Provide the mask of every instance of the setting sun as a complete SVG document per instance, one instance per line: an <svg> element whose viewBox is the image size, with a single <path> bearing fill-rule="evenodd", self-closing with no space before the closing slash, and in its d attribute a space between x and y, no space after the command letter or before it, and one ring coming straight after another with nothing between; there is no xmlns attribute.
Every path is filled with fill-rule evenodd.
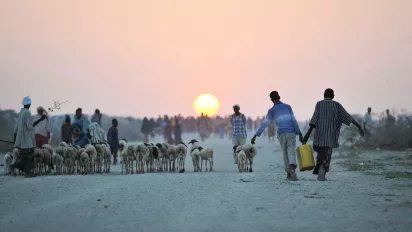
<svg viewBox="0 0 412 232"><path fill-rule="evenodd" d="M210 94L202 94L195 99L194 104L194 108L197 114L199 115L202 113L209 116L214 116L217 112L219 109L219 103L218 99L214 96Z"/></svg>

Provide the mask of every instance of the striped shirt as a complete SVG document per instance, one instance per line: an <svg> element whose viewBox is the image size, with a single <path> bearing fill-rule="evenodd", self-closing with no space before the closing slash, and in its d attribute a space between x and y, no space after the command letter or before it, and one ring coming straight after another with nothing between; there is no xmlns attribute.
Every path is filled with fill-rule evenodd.
<svg viewBox="0 0 412 232"><path fill-rule="evenodd" d="M233 115L231 116L232 132L231 136L234 137L241 137L245 138L247 137L246 126L246 118L244 114L239 114L241 115Z"/></svg>
<svg viewBox="0 0 412 232"><path fill-rule="evenodd" d="M317 102L314 113L311 120L310 119L309 125L315 128L315 131L313 143L314 146L323 147L336 148L340 147L338 141L341 127L343 123L344 124L349 126L352 121L352 117L344 108L341 104L333 100L329 99L325 99Z"/></svg>
<svg viewBox="0 0 412 232"><path fill-rule="evenodd" d="M268 112L265 118L262 122L257 130L256 135L259 138L263 132L270 123L274 122L277 128L278 135L282 134L291 133L297 135L301 133L296 119L292 110L291 106L280 101L279 101L273 105L273 106Z"/></svg>

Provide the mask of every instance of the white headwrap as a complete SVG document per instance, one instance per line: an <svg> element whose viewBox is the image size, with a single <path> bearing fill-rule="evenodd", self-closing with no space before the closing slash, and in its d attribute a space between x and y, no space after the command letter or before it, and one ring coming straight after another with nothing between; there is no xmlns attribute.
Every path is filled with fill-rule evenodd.
<svg viewBox="0 0 412 232"><path fill-rule="evenodd" d="M29 96L25 96L27 97L24 97L22 101L22 105L30 105L31 104L31 100Z"/></svg>

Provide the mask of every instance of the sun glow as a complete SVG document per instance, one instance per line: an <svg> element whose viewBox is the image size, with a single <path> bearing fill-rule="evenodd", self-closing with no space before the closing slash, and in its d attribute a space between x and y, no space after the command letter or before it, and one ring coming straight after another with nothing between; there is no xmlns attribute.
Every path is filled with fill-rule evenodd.
<svg viewBox="0 0 412 232"><path fill-rule="evenodd" d="M214 96L210 94L202 94L195 99L194 104L194 109L198 115L201 115L202 112L204 115L213 116L216 114L219 109L219 103L218 99Z"/></svg>

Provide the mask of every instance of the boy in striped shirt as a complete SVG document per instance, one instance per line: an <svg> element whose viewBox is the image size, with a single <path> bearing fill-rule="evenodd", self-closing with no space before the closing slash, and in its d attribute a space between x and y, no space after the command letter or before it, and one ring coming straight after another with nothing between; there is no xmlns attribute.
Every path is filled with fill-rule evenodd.
<svg viewBox="0 0 412 232"><path fill-rule="evenodd" d="M313 149L317 152L316 165L313 174L318 175L318 181L326 181L325 176L329 169L331 159L332 149L339 147L338 139L342 123L349 126L352 122L357 127L362 137L365 134L361 127L344 108L340 103L333 100L334 96L334 91L329 88L324 91L324 100L318 101L315 107L314 113L309 123L310 128L303 139L302 143L306 143L309 138L312 131L316 128L313 143Z"/></svg>

